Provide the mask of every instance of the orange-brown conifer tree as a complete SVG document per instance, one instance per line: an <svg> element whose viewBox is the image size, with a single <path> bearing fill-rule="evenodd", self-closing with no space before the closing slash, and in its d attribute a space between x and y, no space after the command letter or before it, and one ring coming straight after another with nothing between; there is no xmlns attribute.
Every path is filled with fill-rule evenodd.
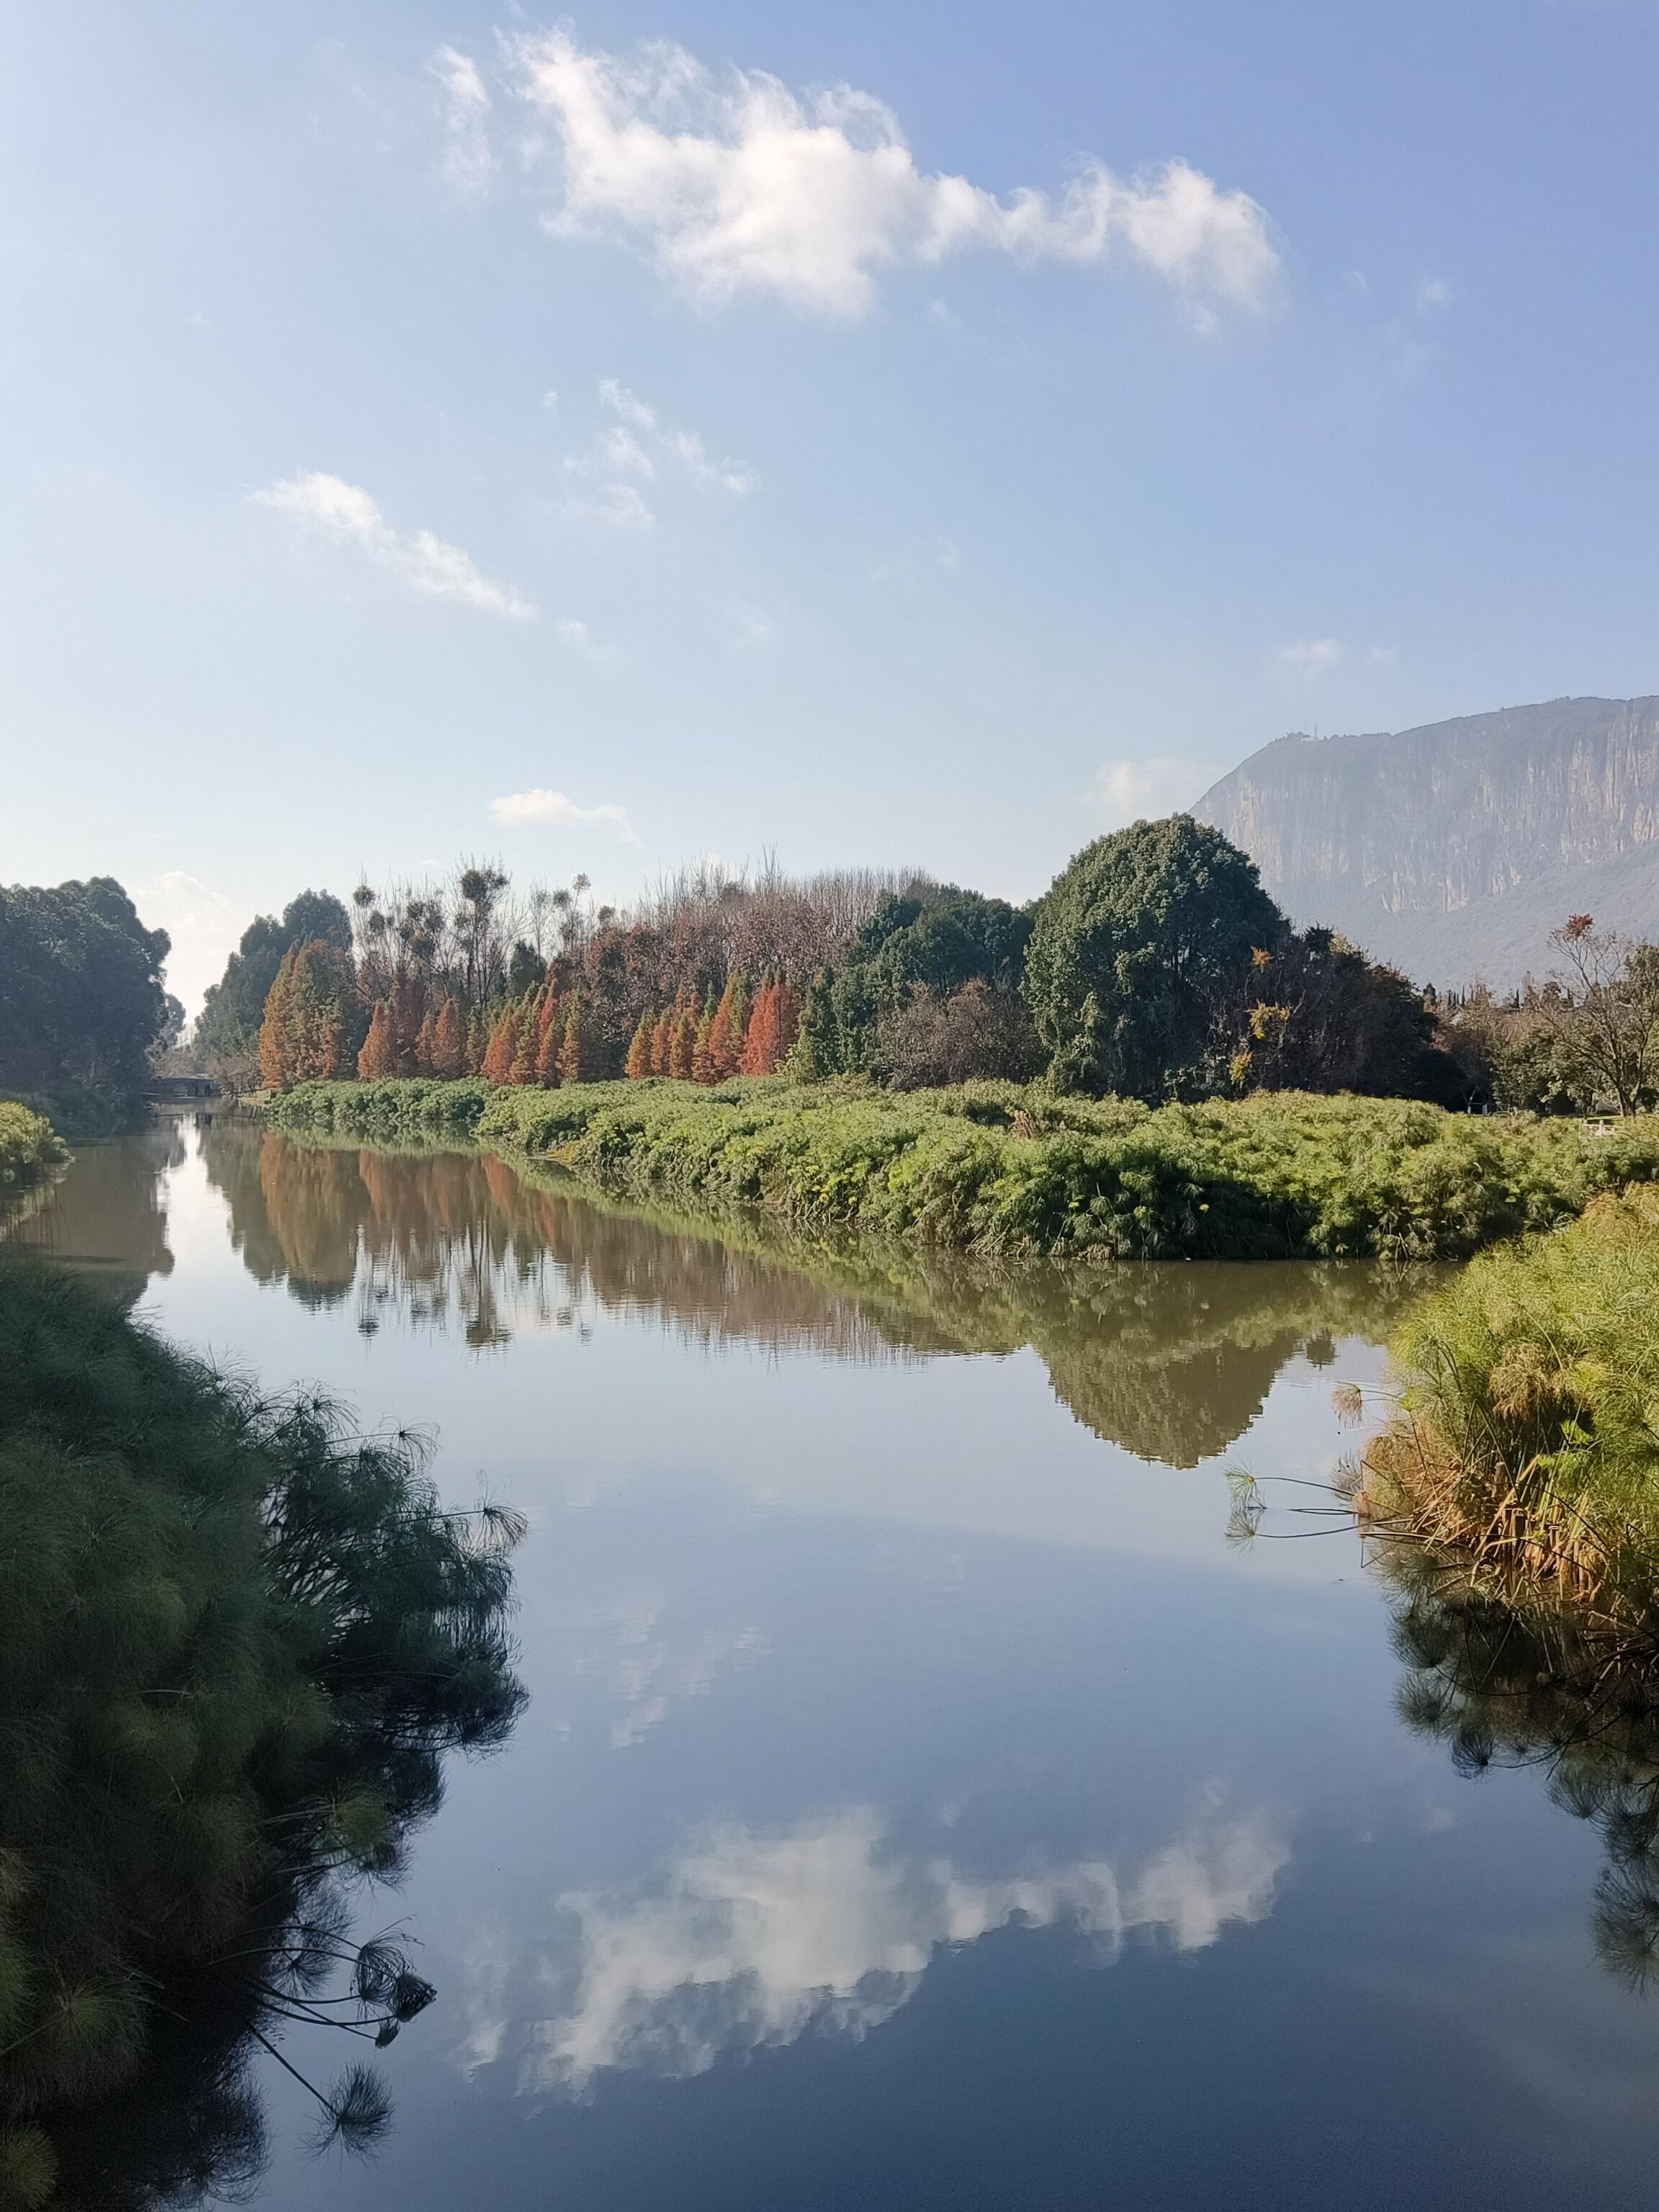
<svg viewBox="0 0 1659 2212"><path fill-rule="evenodd" d="M358 1054L357 1073L360 1079L365 1081L381 1080L393 1073L390 1010L384 998L375 1000L367 1037Z"/></svg>
<svg viewBox="0 0 1659 2212"><path fill-rule="evenodd" d="M515 1010L509 1006L500 1013L491 1030L483 1059L482 1073L485 1079L499 1087L509 1082L518 1041Z"/></svg>
<svg viewBox="0 0 1659 2212"><path fill-rule="evenodd" d="M461 1075L465 1066L465 1040L458 1003L452 995L443 1000L434 1027L431 1052L431 1069L433 1075L445 1080L453 1080Z"/></svg>
<svg viewBox="0 0 1659 2212"><path fill-rule="evenodd" d="M259 1036L258 1054L261 1085L266 1091L286 1091L294 1081L289 1033L289 1019L292 1005L295 954L291 950L284 957L267 996Z"/></svg>
<svg viewBox="0 0 1659 2212"><path fill-rule="evenodd" d="M639 1022L629 1045L625 1067L626 1077L631 1080L645 1079L652 1074L652 1054L655 1024L652 1011L648 1006L641 1012Z"/></svg>

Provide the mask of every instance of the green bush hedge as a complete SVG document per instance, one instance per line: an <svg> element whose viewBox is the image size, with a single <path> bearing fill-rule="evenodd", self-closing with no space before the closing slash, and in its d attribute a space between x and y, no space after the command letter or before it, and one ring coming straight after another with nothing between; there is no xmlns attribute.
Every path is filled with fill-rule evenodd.
<svg viewBox="0 0 1659 2212"><path fill-rule="evenodd" d="M68 1158L67 1149L47 1120L18 1102L0 1098L0 1197L37 1182L50 1170Z"/></svg>
<svg viewBox="0 0 1659 2212"><path fill-rule="evenodd" d="M804 1086L776 1077L708 1088L664 1081L583 1085L553 1090L404 1082L306 1085L270 1103L272 1126L374 1137L451 1132L507 1150L550 1156L603 1188L704 1202L764 1205L804 1224L832 1223L930 1239L969 1250L1141 1258L1461 1257L1502 1237L1547 1227L1580 1211L1595 1191L1659 1176L1659 1118L1637 1119L1598 1139L1571 1121L1459 1116L1421 1103L1287 1093L1156 1110L1123 1101L1057 1100L1038 1089L990 1083L897 1097L850 1082Z"/></svg>

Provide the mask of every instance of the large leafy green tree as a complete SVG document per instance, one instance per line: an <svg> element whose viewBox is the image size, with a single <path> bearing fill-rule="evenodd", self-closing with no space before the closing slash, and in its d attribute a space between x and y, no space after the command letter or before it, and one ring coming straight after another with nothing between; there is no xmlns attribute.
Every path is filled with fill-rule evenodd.
<svg viewBox="0 0 1659 2212"><path fill-rule="evenodd" d="M149 1073L147 1054L169 1026L169 1004L163 983L163 965L170 947L165 931L146 929L121 884L108 877L50 887L0 887L0 1089L46 1097L70 1108L72 1121L104 1109L120 1112L139 1096Z"/></svg>
<svg viewBox="0 0 1659 2212"><path fill-rule="evenodd" d="M1287 934L1285 918L1261 885L1255 865L1217 830L1183 815L1139 823L1097 841L1077 855L1036 906L1025 964L1025 995L1056 1080L1066 1088L1150 1098L1201 1097L1224 1085L1253 951L1276 947Z"/></svg>
<svg viewBox="0 0 1659 2212"><path fill-rule="evenodd" d="M352 948L351 921L346 907L331 894L307 890L289 902L281 917L258 916L246 930L219 983L209 988L194 1033L197 1054L208 1066L235 1075L243 1061L252 1065L257 1055L258 1038L268 995L286 955L301 946L319 941L346 955Z"/></svg>
<svg viewBox="0 0 1659 2212"><path fill-rule="evenodd" d="M954 886L926 884L886 897L854 937L842 969L819 977L803 1012L803 1072L817 1075L871 1069L880 1059L879 1034L921 995L942 1002L974 983L1011 993L1018 988L1030 929L1030 916L1005 902Z"/></svg>

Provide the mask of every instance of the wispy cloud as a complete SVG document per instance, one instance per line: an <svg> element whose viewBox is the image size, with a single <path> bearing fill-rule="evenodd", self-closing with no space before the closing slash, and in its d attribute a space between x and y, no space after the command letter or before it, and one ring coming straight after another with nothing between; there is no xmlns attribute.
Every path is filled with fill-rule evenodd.
<svg viewBox="0 0 1659 2212"><path fill-rule="evenodd" d="M558 619L556 633L559 645L574 657L597 664L608 663L619 658L617 647L610 642L596 636L588 623L578 617L567 617Z"/></svg>
<svg viewBox="0 0 1659 2212"><path fill-rule="evenodd" d="M745 465L732 459L713 459L700 433L672 428L662 421L659 410L616 379L605 377L597 386L601 408L614 419L599 427L589 453L568 455L562 465L567 475L603 481L596 499L568 501L566 512L626 527L649 527L655 518L635 483L654 483L660 476L680 478L699 492L717 491L744 498L759 481Z"/></svg>
<svg viewBox="0 0 1659 2212"><path fill-rule="evenodd" d="M534 787L525 791L496 798L490 802L489 811L496 823L505 827L611 828L629 842L637 842L625 808L617 804L603 804L587 808L578 805L559 791Z"/></svg>
<svg viewBox="0 0 1659 2212"><path fill-rule="evenodd" d="M387 523L377 501L366 489L331 474L313 472L277 482L252 495L310 535L356 547L415 592L446 599L493 615L521 621L535 618L535 604L514 587L483 574L465 551L425 530L400 532Z"/></svg>
<svg viewBox="0 0 1659 2212"><path fill-rule="evenodd" d="M1217 774L1215 768L1184 757L1154 757L1142 759L1118 758L1102 763L1089 797L1108 830L1123 828L1138 820L1158 819L1185 809L1198 798Z"/></svg>
<svg viewBox="0 0 1659 2212"><path fill-rule="evenodd" d="M464 200L476 203L489 195L497 169L489 135L490 97L479 68L471 58L447 46L440 48L428 68L440 89L444 138L441 165L447 182Z"/></svg>
<svg viewBox="0 0 1659 2212"><path fill-rule="evenodd" d="M747 652L757 651L770 643L775 634L775 623L760 609L748 603L738 602L727 610L727 617L731 643L735 650Z"/></svg>
<svg viewBox="0 0 1659 2212"><path fill-rule="evenodd" d="M1348 648L1343 641L1328 637L1294 641L1277 647L1270 657L1273 671L1282 676L1311 680L1333 670L1345 661Z"/></svg>
<svg viewBox="0 0 1659 2212"><path fill-rule="evenodd" d="M564 513L578 518L601 522L618 529L647 531L654 528L656 515L634 484L615 480L599 487L593 495L570 499L564 503Z"/></svg>
<svg viewBox="0 0 1659 2212"><path fill-rule="evenodd" d="M803 96L767 72L734 68L717 74L677 45L655 41L625 57L584 48L563 30L520 37L507 48L514 94L529 106L562 172L560 203L544 220L552 234L613 236L641 252L678 290L709 305L758 292L818 313L854 319L869 310L881 270L932 264L971 247L1001 253L1019 263L1133 264L1168 282L1206 322L1220 308L1257 308L1273 297L1282 272L1266 214L1254 199L1177 159L1127 181L1096 159L1085 161L1057 197L1026 185L1003 198L962 177L920 169L895 115L879 99L843 84Z"/></svg>

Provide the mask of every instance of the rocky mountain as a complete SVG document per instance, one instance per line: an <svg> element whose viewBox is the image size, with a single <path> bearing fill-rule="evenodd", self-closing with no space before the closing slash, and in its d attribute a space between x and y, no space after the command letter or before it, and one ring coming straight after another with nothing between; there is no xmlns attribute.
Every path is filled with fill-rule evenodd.
<svg viewBox="0 0 1659 2212"><path fill-rule="evenodd" d="M1500 988L1548 970L1547 933L1571 913L1590 912L1600 926L1659 939L1659 696L1626 700L1571 698L1466 717L1398 732L1313 738L1292 733L1266 747L1212 787L1192 809L1255 858L1266 886L1298 923L1325 922L1421 981L1457 987L1480 976Z"/></svg>

